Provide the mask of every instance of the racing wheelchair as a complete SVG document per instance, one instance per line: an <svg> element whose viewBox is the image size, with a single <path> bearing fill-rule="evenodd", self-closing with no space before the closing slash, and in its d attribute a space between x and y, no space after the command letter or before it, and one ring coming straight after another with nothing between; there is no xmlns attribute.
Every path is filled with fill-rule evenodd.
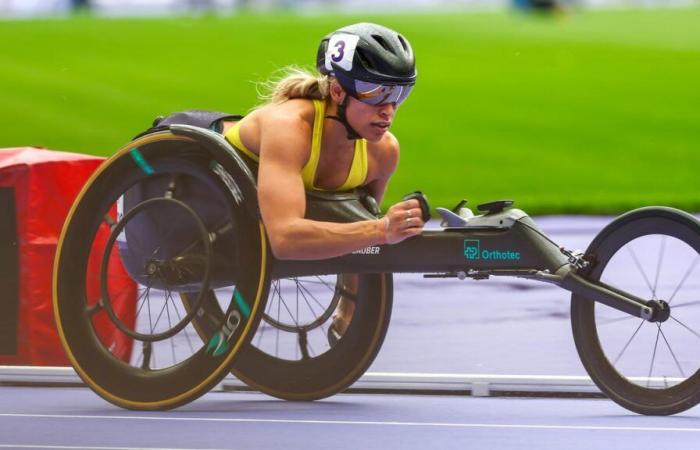
<svg viewBox="0 0 700 450"><path fill-rule="evenodd" d="M74 369L86 384L106 400L124 408L150 410L175 408L205 394L230 372L252 387L285 400L316 400L340 392L357 380L372 363L382 344L390 320L392 305L392 273L422 273L429 277L487 278L506 276L551 283L571 292L571 323L576 348L585 369L602 392L622 406L639 414L664 415L681 412L700 402L700 287L695 269L700 261L700 221L690 214L668 207L646 207L623 214L605 227L584 252L566 250L548 238L525 212L514 208L509 200L478 205L481 214L473 216L463 203L452 209L437 208L443 219L442 229L431 229L398 244L372 247L340 257L316 261L281 261L271 255L257 203L254 163L240 154L215 129L160 120L102 164L85 185L71 209L59 241L54 270L54 311L61 340ZM371 197L360 190L338 194L307 193L307 216L319 220L352 221L378 217L379 210ZM343 296L356 304L350 325L337 342L327 339L332 313ZM118 345L106 337L105 329L118 329L127 345ZM427 218L430 212L423 196L415 193Z"/></svg>

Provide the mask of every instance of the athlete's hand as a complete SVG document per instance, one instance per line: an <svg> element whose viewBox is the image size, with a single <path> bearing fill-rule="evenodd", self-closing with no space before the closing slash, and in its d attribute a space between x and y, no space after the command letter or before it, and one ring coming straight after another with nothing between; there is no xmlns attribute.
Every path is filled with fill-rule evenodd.
<svg viewBox="0 0 700 450"><path fill-rule="evenodd" d="M378 220L378 227L383 236L382 243L391 244L395 244L413 236L421 234L424 226L424 223L421 217L421 210L418 200L414 199L403 201L391 206L384 217Z"/></svg>

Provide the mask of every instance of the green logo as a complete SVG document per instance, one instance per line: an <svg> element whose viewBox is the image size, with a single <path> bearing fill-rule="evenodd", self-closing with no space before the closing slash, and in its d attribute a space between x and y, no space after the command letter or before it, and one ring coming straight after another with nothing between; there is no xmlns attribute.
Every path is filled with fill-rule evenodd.
<svg viewBox="0 0 700 450"><path fill-rule="evenodd" d="M236 330L242 321L242 313L244 317L248 318L251 312L250 308L243 297L237 289L234 289L233 299L238 307L241 311L234 309L226 316L226 320L222 326L221 330L214 334L207 344L205 351L215 357L219 356L226 353L230 347L230 342Z"/></svg>
<svg viewBox="0 0 700 450"><path fill-rule="evenodd" d="M247 318L249 317L251 312L250 308L245 300L238 290L239 289L235 289L234 292L233 297L236 302L237 305L245 317Z"/></svg>
<svg viewBox="0 0 700 450"><path fill-rule="evenodd" d="M480 240L464 240L464 255L467 260L504 260L517 261L521 259L521 252L510 250L492 250L481 248Z"/></svg>
<svg viewBox="0 0 700 450"><path fill-rule="evenodd" d="M205 351L207 353L211 353L212 356L217 357L224 353L229 349L229 345L225 338L224 334L219 330L209 341Z"/></svg>
<svg viewBox="0 0 700 450"><path fill-rule="evenodd" d="M205 350L206 353L211 353L212 356L216 357L226 353L230 346L230 341L241 322L241 314L236 310L232 310L227 316L221 330L216 333L209 341Z"/></svg>
<svg viewBox="0 0 700 450"><path fill-rule="evenodd" d="M480 240L464 240L464 254L466 259L475 260L480 258Z"/></svg>

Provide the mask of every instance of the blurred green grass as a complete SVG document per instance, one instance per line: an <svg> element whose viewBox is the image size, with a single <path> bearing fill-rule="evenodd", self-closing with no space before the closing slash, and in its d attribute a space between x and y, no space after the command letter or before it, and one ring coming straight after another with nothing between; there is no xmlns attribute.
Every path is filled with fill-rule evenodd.
<svg viewBox="0 0 700 450"><path fill-rule="evenodd" d="M433 206L451 206L463 197L475 202L510 197L530 213L615 213L643 205L664 204L700 212L700 87L700 8L583 12L553 17L527 16L509 13L465 13L376 16L344 16L254 15L129 19L111 19L80 16L66 19L0 22L0 147L32 145L108 156L149 125L156 115L192 107L242 113L256 104L255 83L288 64L312 65L318 40L327 32L345 24L363 20L376 21L398 29L409 37L418 56L419 82L410 100L401 107L393 130L402 143L401 163L385 199L386 204L417 188L427 193Z"/></svg>

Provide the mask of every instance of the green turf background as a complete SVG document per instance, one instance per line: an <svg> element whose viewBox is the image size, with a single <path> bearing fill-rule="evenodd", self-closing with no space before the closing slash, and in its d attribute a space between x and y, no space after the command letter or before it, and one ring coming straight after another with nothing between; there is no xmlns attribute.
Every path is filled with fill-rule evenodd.
<svg viewBox="0 0 700 450"><path fill-rule="evenodd" d="M193 107L243 113L256 103L255 83L287 64L312 64L319 38L332 29L359 20L377 21L400 30L410 38L417 56L420 79L412 97L401 107L393 130L402 143L401 164L389 187L385 205L418 188L427 193L433 206L452 206L463 197L474 203L500 198L513 198L530 213L615 213L642 205L663 204L700 212L700 8L681 9L583 12L553 17L533 17L507 13L465 13L376 16L241 15L229 17L185 17L158 19L114 19L75 17L68 19L0 22L0 147L35 145L61 150L110 155L160 114Z"/></svg>

